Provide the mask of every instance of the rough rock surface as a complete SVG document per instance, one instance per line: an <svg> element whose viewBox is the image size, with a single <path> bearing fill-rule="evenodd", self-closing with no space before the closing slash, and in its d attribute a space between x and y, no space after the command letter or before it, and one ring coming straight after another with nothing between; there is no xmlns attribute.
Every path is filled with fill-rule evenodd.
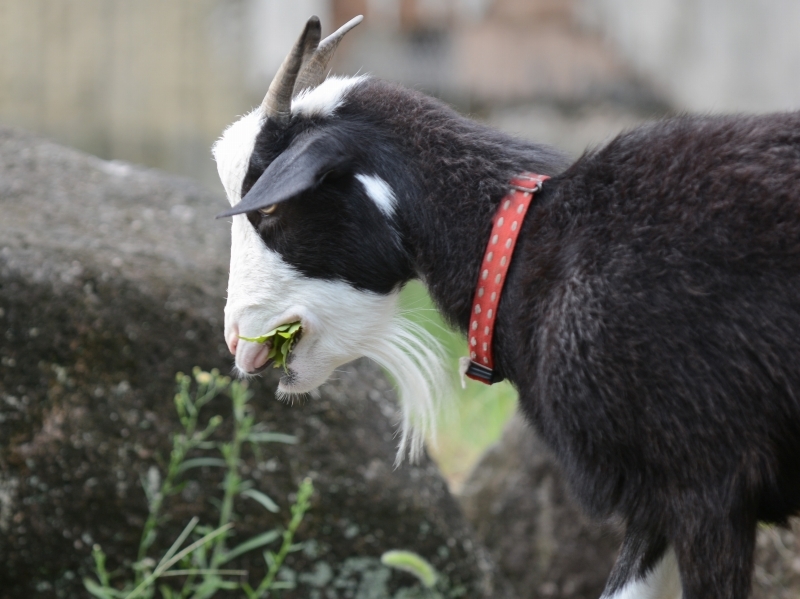
<svg viewBox="0 0 800 599"><path fill-rule="evenodd" d="M790 529L764 526L759 529L757 538L755 566L753 577L752 599L796 599L800 594L800 521L795 517L790 523Z"/></svg>
<svg viewBox="0 0 800 599"><path fill-rule="evenodd" d="M572 500L552 455L518 413L509 423L500 442L486 452L465 483L460 496L461 504L479 539L490 551L499 568L513 587L517 597L529 599L594 599L601 594L621 541L618 527L590 522ZM754 599L795 599L800 593L800 524L795 518L791 530L762 526L758 533L752 595Z"/></svg>
<svg viewBox="0 0 800 599"><path fill-rule="evenodd" d="M122 164L105 162L13 130L0 129L0 472L0 588L3 599L87 596L80 580L91 571L91 545L100 544L109 555L112 569L134 558L147 508L140 480L169 453L171 435L178 427L173 402L174 374L198 366L229 371L232 362L222 341L221 321L227 264L228 226L212 219L225 201L186 181ZM262 460L247 455L247 471L259 489L277 500L282 512L271 515L250 500L237 501L236 542L287 521L292 494L306 475L316 482L312 508L298 534L299 540L314 540L286 562L297 574L298 588L283 597L383 598L414 581L407 575L387 571L376 559L385 549L409 548L431 560L453 583L466 585L469 597L505 597L486 553L478 544L432 462L393 470L395 410L392 391L379 371L365 362L345 369L316 396L290 406L274 400L274 380L254 381L256 415L270 430L297 435L298 445L268 445ZM212 523L216 514L206 495L217 491L219 469L196 469L184 492L167 505L168 518L153 554L158 557L195 513ZM260 557L235 564L258 574ZM208 409L225 415L226 403L217 403Z"/></svg>

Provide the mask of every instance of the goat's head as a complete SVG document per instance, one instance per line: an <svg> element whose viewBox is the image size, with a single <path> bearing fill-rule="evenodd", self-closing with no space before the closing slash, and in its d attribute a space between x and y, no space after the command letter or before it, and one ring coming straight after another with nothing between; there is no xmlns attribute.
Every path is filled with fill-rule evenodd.
<svg viewBox="0 0 800 599"><path fill-rule="evenodd" d="M428 338L420 342L421 331L396 316L399 289L414 273L394 223L396 196L381 174L381 157L370 151L370 124L339 117L338 112L352 90L362 84L364 77L325 79L328 61L342 36L362 19L358 17L321 42L319 19L312 17L273 80L262 106L230 126L213 148L219 172L232 208L220 216L232 216L231 265L225 319L225 337L241 374L255 374L267 366L267 347L240 338L256 337L284 323L300 321L303 329L278 388L282 394L306 393L324 382L337 367L360 356L371 357L393 373L405 402L401 452L409 446L413 454L419 451L422 434L434 416L433 399L442 391L436 388L442 379L435 342ZM419 434L409 435L412 422Z"/></svg>

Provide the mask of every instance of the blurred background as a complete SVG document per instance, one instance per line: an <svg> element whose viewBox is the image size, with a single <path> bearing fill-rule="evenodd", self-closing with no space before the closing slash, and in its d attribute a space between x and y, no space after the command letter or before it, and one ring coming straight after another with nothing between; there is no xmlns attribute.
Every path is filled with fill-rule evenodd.
<svg viewBox="0 0 800 599"><path fill-rule="evenodd" d="M642 121L681 111L714 112L790 110L800 106L800 2L793 0L106 0L0 0L0 124L27 129L108 160L130 161L191 177L223 196L209 149L224 127L261 101L274 72L310 14L320 15L326 34L359 13L367 19L343 41L333 64L333 72L348 74L359 72L397 81L439 97L463 112L516 135L554 144L575 155ZM483 449L497 438L514 408L514 390L501 384L490 388L473 384L457 397L457 409L442 423L436 457L455 489ZM455 359L462 351L462 341L446 331L436 319L422 289L413 286L404 293L405 307L441 335Z"/></svg>

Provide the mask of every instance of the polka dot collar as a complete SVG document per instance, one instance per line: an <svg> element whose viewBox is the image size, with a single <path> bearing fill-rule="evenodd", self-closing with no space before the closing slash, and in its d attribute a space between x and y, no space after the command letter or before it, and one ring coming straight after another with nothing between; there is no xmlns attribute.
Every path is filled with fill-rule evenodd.
<svg viewBox="0 0 800 599"><path fill-rule="evenodd" d="M523 173L512 179L509 192L503 199L494 218L492 231L481 266L473 302L468 334L469 358L462 358L460 368L463 383L464 375L474 380L489 384L502 380L493 370L492 341L496 316L500 298L521 226L532 199L534 193L540 190L543 182L550 177L528 173Z"/></svg>

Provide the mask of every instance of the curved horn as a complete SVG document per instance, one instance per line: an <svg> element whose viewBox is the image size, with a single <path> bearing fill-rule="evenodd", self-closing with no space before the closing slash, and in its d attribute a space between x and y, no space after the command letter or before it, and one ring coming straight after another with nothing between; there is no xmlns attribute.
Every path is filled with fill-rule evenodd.
<svg viewBox="0 0 800 599"><path fill-rule="evenodd" d="M295 83L293 96L297 96L303 90L316 87L325 80L329 63L339 43L346 34L363 20L363 15L359 15L349 21L322 41L315 50L310 58L305 61Z"/></svg>
<svg viewBox="0 0 800 599"><path fill-rule="evenodd" d="M321 28L319 18L313 15L307 22L303 31L291 50L282 63L272 81L261 106L262 111L267 118L272 119L283 125L288 124L291 114L291 106L292 92L302 64L305 58L313 57L321 36Z"/></svg>

